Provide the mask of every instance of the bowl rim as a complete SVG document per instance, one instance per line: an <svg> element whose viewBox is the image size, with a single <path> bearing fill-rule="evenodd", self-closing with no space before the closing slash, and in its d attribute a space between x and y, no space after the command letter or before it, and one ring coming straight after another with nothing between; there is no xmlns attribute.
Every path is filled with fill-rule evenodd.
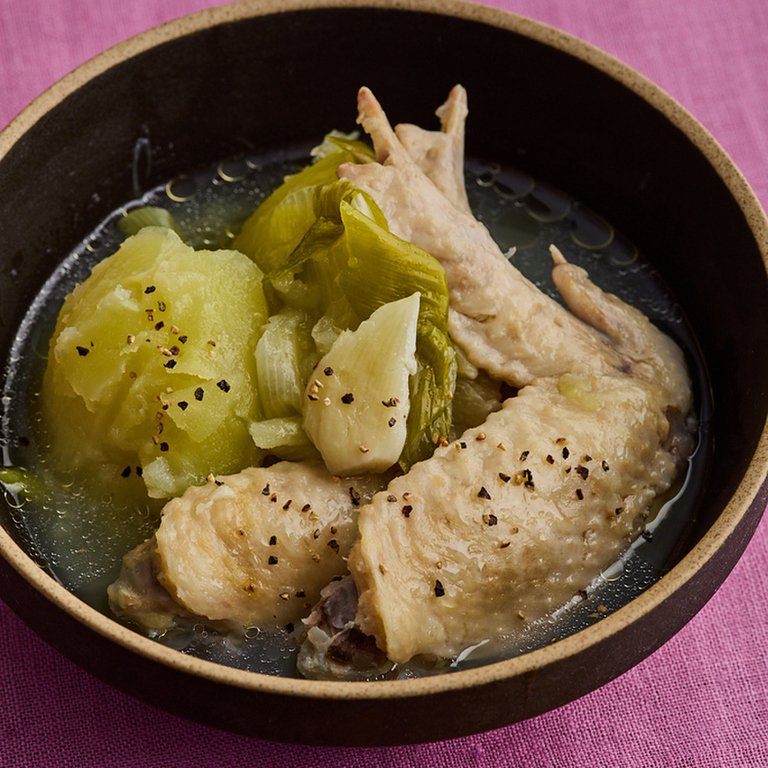
<svg viewBox="0 0 768 768"><path fill-rule="evenodd" d="M586 628L551 645L505 660L466 670L412 679L368 682L345 682L296 679L246 671L185 655L133 631L81 601L35 563L4 529L0 527L0 554L34 589L94 632L147 659L202 679L250 690L298 697L336 699L393 699L439 693L488 684L541 669L606 640L663 603L696 575L700 568L712 559L755 503L763 504L760 493L768 475L768 429L765 425L747 470L732 497L711 527L687 555L662 578L629 603ZM88 81L112 67L162 43L220 25L272 14L306 10L374 8L400 12L421 12L473 21L520 34L584 61L634 92L676 126L712 165L740 207L753 234L768 272L768 219L751 187L721 145L680 103L639 72L595 46L547 24L511 12L462 0L293 0L241 0L189 14L137 34L88 60L45 90L0 132L0 160L40 118Z"/></svg>

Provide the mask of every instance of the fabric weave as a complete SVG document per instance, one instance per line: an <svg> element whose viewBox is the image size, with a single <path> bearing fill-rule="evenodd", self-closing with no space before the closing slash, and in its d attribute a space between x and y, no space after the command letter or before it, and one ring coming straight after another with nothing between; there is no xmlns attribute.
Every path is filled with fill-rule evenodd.
<svg viewBox="0 0 768 768"><path fill-rule="evenodd" d="M573 766L601 768L759 768L768 764L768 520L764 519L738 565L711 601L678 635L637 667L592 694L539 718L488 733L441 743L389 749L318 749L274 744L223 733L164 714L102 684L53 651L0 602L0 768L172 768L179 766L210 768L277 766L284 768L401 768L432 767L543 768ZM548 23L606 50L660 85L705 125L735 161L766 208L768 200L768 4L762 0L512 0L487 0L488 4ZM91 56L128 37L170 19L217 4L206 0L135 0L129 3L104 0L0 0L0 128L52 83Z"/></svg>

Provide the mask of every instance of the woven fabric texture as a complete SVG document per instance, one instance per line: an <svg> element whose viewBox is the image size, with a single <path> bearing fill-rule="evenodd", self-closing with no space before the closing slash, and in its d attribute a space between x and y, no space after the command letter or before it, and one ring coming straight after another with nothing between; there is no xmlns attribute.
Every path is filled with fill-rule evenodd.
<svg viewBox="0 0 768 768"><path fill-rule="evenodd" d="M0 768L173 768L184 766L211 768L278 766L282 768L389 768L441 767L534 768L581 766L588 768L757 768L768 763L768 525L766 517L731 575L704 609L670 642L623 676L586 697L537 718L495 731L447 742L388 749L319 749L275 744L227 734L164 714L102 684L53 651L0 602ZM660 85L704 124L736 162L765 208L768 202L768 4L764 0L487 0L488 4L545 22L601 47ZM210 0L140 0L0 0L0 127L61 76L113 44L160 23L214 5Z"/></svg>

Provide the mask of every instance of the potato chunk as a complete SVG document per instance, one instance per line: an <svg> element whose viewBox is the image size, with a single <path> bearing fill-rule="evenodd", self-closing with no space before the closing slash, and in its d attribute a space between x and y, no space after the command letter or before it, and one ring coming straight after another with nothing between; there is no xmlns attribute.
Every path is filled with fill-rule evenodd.
<svg viewBox="0 0 768 768"><path fill-rule="evenodd" d="M54 464L74 473L95 472L102 482L111 484L138 469L152 498L177 496L190 485L202 483L209 473L233 473L259 458L247 426L258 414L254 351L267 316L261 272L248 258L234 251L193 251L171 230L150 227L127 239L116 253L94 267L90 276L66 298L53 335L43 389L43 412L51 439Z"/></svg>

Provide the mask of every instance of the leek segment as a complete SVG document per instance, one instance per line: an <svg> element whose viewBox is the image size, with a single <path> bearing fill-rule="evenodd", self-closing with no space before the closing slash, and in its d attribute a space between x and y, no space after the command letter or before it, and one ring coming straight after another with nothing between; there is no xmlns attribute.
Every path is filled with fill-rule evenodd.
<svg viewBox="0 0 768 768"><path fill-rule="evenodd" d="M290 177L263 202L244 224L232 247L250 257L265 273L280 266L296 247L317 217L314 206L314 190L337 180L336 169L344 162L359 162L373 159L373 152L362 142L329 137L330 142L338 146L338 151L323 154L316 162Z"/></svg>
<svg viewBox="0 0 768 768"><path fill-rule="evenodd" d="M328 136L316 162L293 176L267 198L247 221L232 246L249 256L265 274L263 284L272 317L257 351L259 391L265 419L294 417L306 408L304 385L308 380L306 360L313 365L332 349L341 333L355 330L380 307L419 294L414 371L409 370L407 422L402 448L394 460L404 470L432 454L436 442L450 433L451 401L456 378L456 355L447 333L448 294L444 271L432 256L389 232L386 219L372 198L348 181L336 178L337 167L344 162L369 162L375 158L367 145L349 138ZM275 454L286 459L294 445L272 446ZM257 446L266 449L268 440L258 437ZM371 373L374 379L383 375L379 368ZM253 436L261 435L259 426L251 429ZM285 339L279 338L279 327L285 331ZM330 457L329 465L341 464Z"/></svg>
<svg viewBox="0 0 768 768"><path fill-rule="evenodd" d="M382 305L354 331L344 331L318 365L314 377L307 386L304 413L304 428L322 456L329 471L335 475L345 476L384 472L399 461L406 439L406 421L409 410L409 377L416 372L416 332L419 314L419 294L415 293L410 297Z"/></svg>
<svg viewBox="0 0 768 768"><path fill-rule="evenodd" d="M255 354L256 360L257 388L260 394L264 419L301 415L302 409L302 389L316 361L315 350L306 315L300 311L287 307L270 318L256 346Z"/></svg>
<svg viewBox="0 0 768 768"><path fill-rule="evenodd" d="M122 218L118 220L117 225L122 234L127 237L136 234L142 229L148 227L160 227L171 230L180 235L179 229L171 212L163 208L152 206L143 206L132 210L124 214Z"/></svg>
<svg viewBox="0 0 768 768"><path fill-rule="evenodd" d="M265 290L271 298L311 319L317 357L329 350L341 332L354 329L379 308L417 293L421 296L416 327L416 366L410 376L406 435L401 452L396 460L404 470L432 454L437 441L449 434L451 419L451 400L456 377L456 355L447 333L448 296L444 270L431 255L390 233L381 213L374 203L344 180L318 189L315 193L317 210L322 212L292 253L286 256L284 262L265 275Z"/></svg>
<svg viewBox="0 0 768 768"><path fill-rule="evenodd" d="M260 395L262 419L249 424L249 430L256 447L282 459L291 460L306 459L317 456L317 452L302 426L303 388L319 356L317 353L307 315L301 311L290 307L285 307L270 318L256 346L255 352L257 389Z"/></svg>
<svg viewBox="0 0 768 768"><path fill-rule="evenodd" d="M306 460L317 457L318 452L304 430L302 417L298 415L293 415L251 422L249 427L250 433L256 447L271 455L287 460Z"/></svg>

